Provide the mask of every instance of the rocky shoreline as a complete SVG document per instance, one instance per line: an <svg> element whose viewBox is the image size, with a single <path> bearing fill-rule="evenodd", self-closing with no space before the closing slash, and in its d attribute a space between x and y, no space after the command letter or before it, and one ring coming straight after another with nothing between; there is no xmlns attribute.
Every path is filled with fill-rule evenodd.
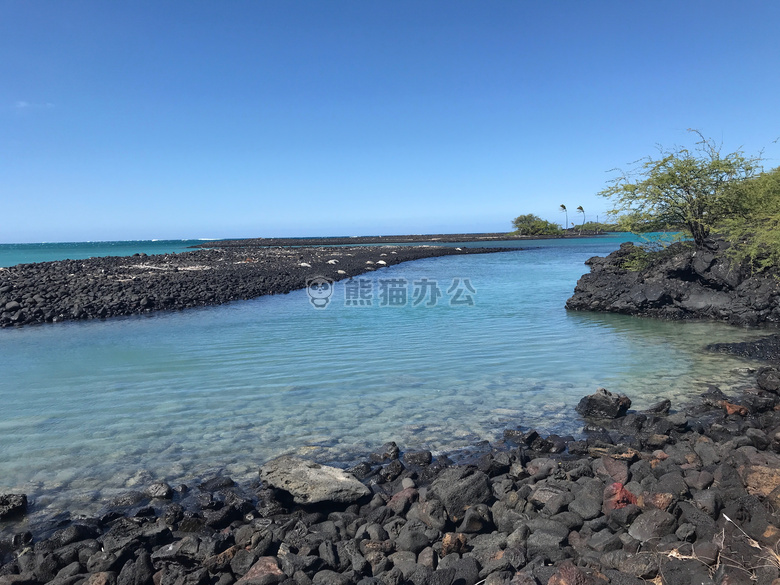
<svg viewBox="0 0 780 585"><path fill-rule="evenodd" d="M780 419L780 370L765 366L738 397L726 397L714 386L698 399L673 411L668 400L642 412L631 411L629 398L602 390L582 400L577 408L585 423L583 438L538 435L534 430L507 429L501 444L487 445L461 463L426 451L404 452L390 442L347 471L285 457L263 465L255 483L239 486L226 476L209 478L197 485L171 486L162 481L115 499L96 517L54 518L46 531L34 535L24 530L25 500L21 494L0 496L0 514L7 515L6 529L16 527L0 543L0 584L119 584L402 585L500 585L554 585L740 583L776 584L780 571L776 548L780 531Z"/></svg>
<svg viewBox="0 0 780 585"><path fill-rule="evenodd" d="M592 270L578 281L574 294L566 303L566 309L609 312L677 320L700 319L717 320L740 326L749 326L780 323L780 282L775 274L754 273L742 266L736 266L728 260L726 244L720 240L709 240L701 250L682 244L674 244L658 257L649 259L646 265L641 250L631 243L623 243L619 249L606 257L594 257L585 262Z"/></svg>
<svg viewBox="0 0 780 585"><path fill-rule="evenodd" d="M128 257L106 257L25 264L0 269L0 327L4 327L74 320L99 319L214 305L272 294L284 294L306 287L307 279L318 275L335 281L349 278L406 261L453 255L489 253L518 250L505 248L458 248L435 246L384 246L282 248L232 247L207 249L177 254L152 255L138 254Z"/></svg>

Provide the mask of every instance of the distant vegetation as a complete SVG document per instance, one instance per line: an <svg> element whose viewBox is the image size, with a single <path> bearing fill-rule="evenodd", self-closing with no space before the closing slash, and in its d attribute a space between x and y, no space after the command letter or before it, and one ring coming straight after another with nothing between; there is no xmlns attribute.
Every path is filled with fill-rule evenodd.
<svg viewBox="0 0 780 585"><path fill-rule="evenodd" d="M558 225L543 219L533 214L520 215L512 221L516 235L562 235L563 231Z"/></svg>
<svg viewBox="0 0 780 585"><path fill-rule="evenodd" d="M613 232L623 232L627 230L616 222L612 223L596 222L590 221L584 223L581 227L582 231L589 233L594 232L598 233Z"/></svg>
<svg viewBox="0 0 780 585"><path fill-rule="evenodd" d="M613 232L628 231L618 223L609 223L588 221L578 225L573 225L567 229L563 229L557 224L545 220L533 214L526 214L515 218L512 223L515 228L514 235L557 235L561 236L585 234L589 235L602 233ZM560 207L565 211L565 205Z"/></svg>

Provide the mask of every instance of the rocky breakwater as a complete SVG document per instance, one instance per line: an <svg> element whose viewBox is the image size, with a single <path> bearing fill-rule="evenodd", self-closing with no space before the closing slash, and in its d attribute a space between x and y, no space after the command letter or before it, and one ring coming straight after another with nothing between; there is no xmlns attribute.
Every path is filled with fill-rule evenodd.
<svg viewBox="0 0 780 585"><path fill-rule="evenodd" d="M115 585L251 585L593 585L779 584L780 496L780 371L767 367L739 397L725 397L715 387L676 413L667 400L644 412L630 411L630 399L603 390L583 399L576 409L585 418L584 438L541 436L532 430L507 429L504 441L459 464L426 451L402 452L391 442L347 471L286 456L261 466L257 483L239 487L228 477L216 477L188 487L158 483L118 499L95 518L56 519L45 533L15 532L0 541L0 584Z"/></svg>
<svg viewBox="0 0 780 585"><path fill-rule="evenodd" d="M322 276L336 281L410 260L451 255L510 251L504 248L458 248L435 246L378 246L362 247L259 248L255 247L236 247L152 256L138 254L128 257L105 257L18 265L0 269L0 327L71 320L97 319L213 305L271 294L282 294L306 287L308 278Z"/></svg>
<svg viewBox="0 0 780 585"><path fill-rule="evenodd" d="M566 303L566 309L611 312L676 320L693 319L715 319L738 325L752 325L780 322L780 282L774 274L754 274L750 270L729 261L726 244L718 240L708 240L702 249L695 249L689 244L675 243L663 252L656 255L647 256L631 243L623 243L619 249L606 257L594 257L585 262L592 270L578 281L573 295Z"/></svg>
<svg viewBox="0 0 780 585"><path fill-rule="evenodd" d="M214 248L287 246L325 246L346 245L351 246L360 244L393 245L401 243L451 243L519 240L529 238L507 233L473 233L471 234L437 234L415 235L367 236L343 237L287 238L252 238L248 239L212 241L194 246L192 248Z"/></svg>

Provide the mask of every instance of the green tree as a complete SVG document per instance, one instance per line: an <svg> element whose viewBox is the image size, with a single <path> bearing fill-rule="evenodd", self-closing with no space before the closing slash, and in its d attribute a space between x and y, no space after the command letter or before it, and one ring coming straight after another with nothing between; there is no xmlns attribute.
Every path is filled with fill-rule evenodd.
<svg viewBox="0 0 780 585"><path fill-rule="evenodd" d="M545 220L533 214L520 215L511 222L519 235L557 235L561 233L559 226L551 222Z"/></svg>
<svg viewBox="0 0 780 585"><path fill-rule="evenodd" d="M560 206L560 211L564 212L565 214L565 218L564 229L566 229L568 225L568 214L566 206L562 203Z"/></svg>
<svg viewBox="0 0 780 585"><path fill-rule="evenodd" d="M582 232L585 222L585 214L583 206L579 206L575 209L578 213L582 213L583 219L582 226L581 224L580 230L580 234L581 236Z"/></svg>
<svg viewBox="0 0 780 585"><path fill-rule="evenodd" d="M761 157L748 157L740 150L725 155L721 153L721 146L697 131L691 130L698 138L694 148L675 147L669 151L659 147L659 158L648 157L637 162L632 169L611 180L599 195L612 199L615 207L610 212L618 215L620 223L629 231L638 233L660 231L682 231L691 236L697 246L701 245L712 229L726 218L735 214L740 204L734 196L737 186L761 172Z"/></svg>

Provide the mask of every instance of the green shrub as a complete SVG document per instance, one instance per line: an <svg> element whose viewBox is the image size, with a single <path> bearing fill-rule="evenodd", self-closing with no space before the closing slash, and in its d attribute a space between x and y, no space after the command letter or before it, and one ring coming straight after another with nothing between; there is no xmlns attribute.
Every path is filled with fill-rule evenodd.
<svg viewBox="0 0 780 585"><path fill-rule="evenodd" d="M624 256L619 266L624 269L634 272L635 271L640 271L648 267L651 262L651 252L650 252L641 246L635 246L631 249L630 253Z"/></svg>

